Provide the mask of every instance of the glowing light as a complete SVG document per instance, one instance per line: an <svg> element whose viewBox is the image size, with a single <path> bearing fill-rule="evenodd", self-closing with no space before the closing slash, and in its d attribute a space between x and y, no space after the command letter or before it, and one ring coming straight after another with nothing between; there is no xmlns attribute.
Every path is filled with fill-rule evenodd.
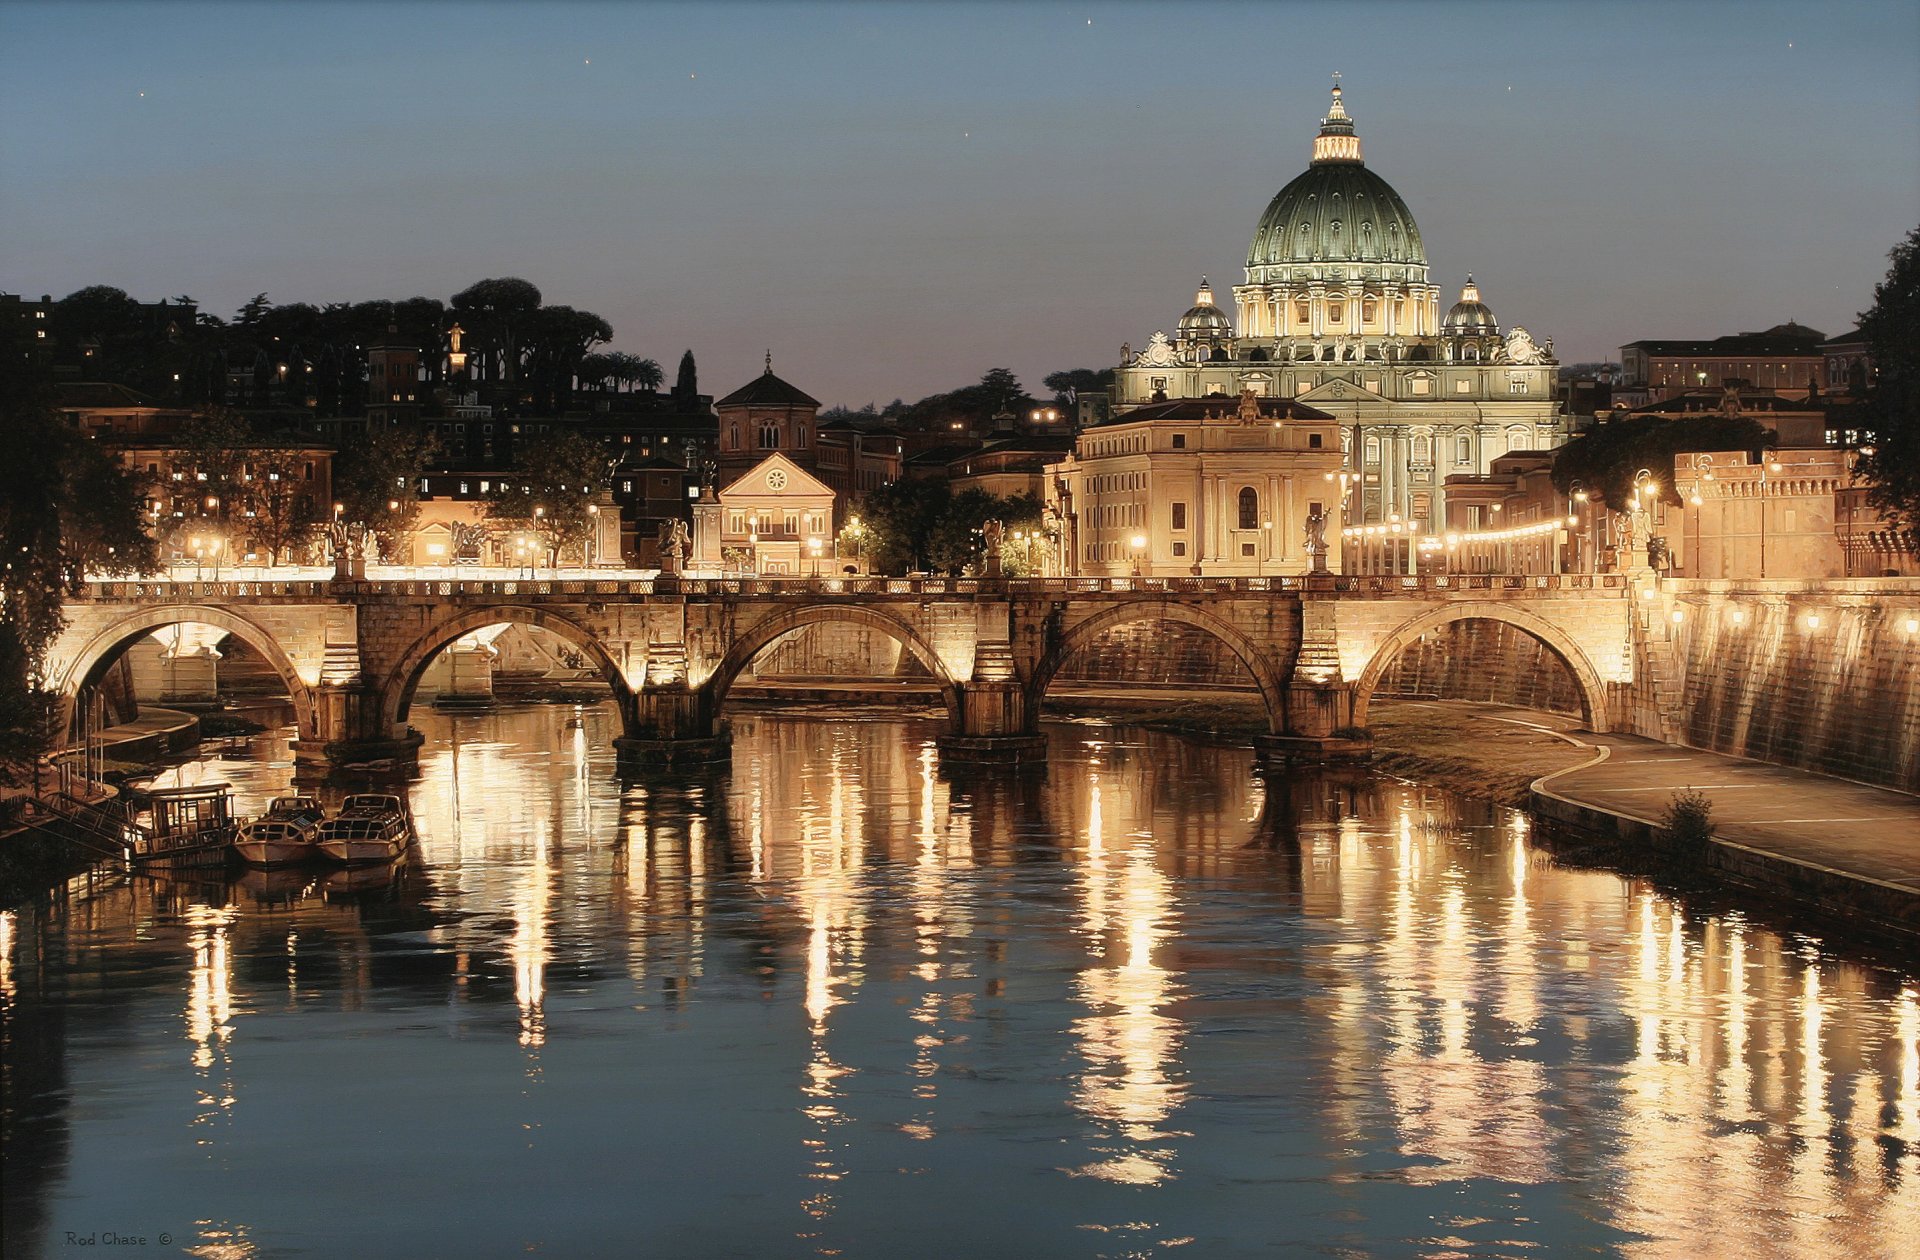
<svg viewBox="0 0 1920 1260"><path fill-rule="evenodd" d="M1904 629L1906 633L1911 634L1920 633L1920 619L1912 618L1907 618L1904 623Z"/></svg>
<svg viewBox="0 0 1920 1260"><path fill-rule="evenodd" d="M1675 624L1681 624L1684 620L1684 612L1676 608L1671 614L1671 621Z"/></svg>
<svg viewBox="0 0 1920 1260"><path fill-rule="evenodd" d="M1805 625L1810 630L1817 630L1821 623L1821 618L1816 614L1808 614L1805 619Z"/></svg>

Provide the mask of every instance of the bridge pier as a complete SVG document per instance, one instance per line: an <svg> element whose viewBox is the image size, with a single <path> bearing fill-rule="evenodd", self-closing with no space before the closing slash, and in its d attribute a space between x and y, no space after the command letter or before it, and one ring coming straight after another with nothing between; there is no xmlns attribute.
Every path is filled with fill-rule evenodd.
<svg viewBox="0 0 1920 1260"><path fill-rule="evenodd" d="M377 689L361 681L345 685L323 684L311 690L307 722L292 745L297 777L346 769L367 769L404 774L415 766L424 737L409 726L395 732L384 725L382 718L382 697Z"/></svg>
<svg viewBox="0 0 1920 1260"><path fill-rule="evenodd" d="M1264 764L1283 764L1340 761L1367 757L1372 751L1372 738L1353 725L1353 684L1336 681L1296 681L1286 689L1284 731L1255 737L1256 760Z"/></svg>
<svg viewBox="0 0 1920 1260"><path fill-rule="evenodd" d="M959 720L956 728L936 741L943 760L957 764L1018 766L1044 763L1047 746L1046 736L1035 729L1035 713L1024 686L1013 679L977 681L959 685Z"/></svg>

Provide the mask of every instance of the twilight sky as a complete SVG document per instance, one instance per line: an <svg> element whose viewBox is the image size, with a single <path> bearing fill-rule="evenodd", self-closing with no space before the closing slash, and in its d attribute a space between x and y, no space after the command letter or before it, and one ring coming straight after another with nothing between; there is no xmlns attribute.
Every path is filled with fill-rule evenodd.
<svg viewBox="0 0 1920 1260"><path fill-rule="evenodd" d="M617 347L673 364L692 346L705 389L722 394L749 378L770 346L780 374L831 404L912 399L1008 365L1034 390L1049 370L1104 365L1179 317L1203 271L1226 299L1264 205L1305 163L1337 69L1371 166L1395 186L1417 217L1445 304L1471 270L1500 320L1556 339L1562 360L1610 357L1624 340L1747 331L1792 318L1834 334L1852 326L1898 239L1920 219L1920 3L1628 3L773 5L0 3L0 290L38 296L105 282L149 301L186 292L223 317L258 290L283 303L449 295L483 276L517 275L613 324Z"/></svg>

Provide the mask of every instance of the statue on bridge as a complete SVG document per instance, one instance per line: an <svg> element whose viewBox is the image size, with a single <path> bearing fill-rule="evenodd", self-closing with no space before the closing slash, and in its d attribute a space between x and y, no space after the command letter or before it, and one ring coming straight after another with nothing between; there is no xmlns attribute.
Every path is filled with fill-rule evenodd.
<svg viewBox="0 0 1920 1260"><path fill-rule="evenodd" d="M1317 506L1306 518L1305 528L1307 553L1310 559L1310 572L1316 574L1328 573L1326 535L1327 513Z"/></svg>
<svg viewBox="0 0 1920 1260"><path fill-rule="evenodd" d="M659 568L662 576L678 576L683 570L689 543L689 537L685 522L676 517L661 521L658 533Z"/></svg>
<svg viewBox="0 0 1920 1260"><path fill-rule="evenodd" d="M983 576L998 577L1002 572L1002 542L1004 526L1000 520L992 519L983 523L981 529L984 553Z"/></svg>
<svg viewBox="0 0 1920 1260"><path fill-rule="evenodd" d="M361 522L347 522L336 517L326 528L326 535L334 562L333 580L366 580L366 558L373 535L371 528Z"/></svg>

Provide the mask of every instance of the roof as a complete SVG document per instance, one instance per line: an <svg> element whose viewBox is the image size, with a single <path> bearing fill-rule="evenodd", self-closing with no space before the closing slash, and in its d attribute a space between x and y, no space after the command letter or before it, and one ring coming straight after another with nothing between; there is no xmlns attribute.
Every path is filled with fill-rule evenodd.
<svg viewBox="0 0 1920 1260"><path fill-rule="evenodd" d="M616 467L621 470L630 471L670 471L691 476L694 472L683 463L660 455L654 455L641 458L634 458L630 455L622 458Z"/></svg>
<svg viewBox="0 0 1920 1260"><path fill-rule="evenodd" d="M68 382L55 385L59 408L110 408L149 407L154 405L147 398L125 385L106 382Z"/></svg>
<svg viewBox="0 0 1920 1260"><path fill-rule="evenodd" d="M1862 347L1866 346L1866 337L1860 328L1856 327L1850 331L1834 337L1822 343L1822 350L1831 350L1845 348Z"/></svg>
<svg viewBox="0 0 1920 1260"><path fill-rule="evenodd" d="M716 402L715 407L739 406L752 407L804 407L817 409L820 405L818 401L774 374L769 367L762 375Z"/></svg>
<svg viewBox="0 0 1920 1260"><path fill-rule="evenodd" d="M1756 357L1807 356L1818 354L1821 334L1804 328L1799 335L1778 335L1775 329L1760 333L1731 334L1708 340L1642 340L1623 344L1622 349L1638 349L1650 356L1711 357L1752 356ZM1780 328L1798 328L1798 325L1784 325Z"/></svg>
<svg viewBox="0 0 1920 1260"><path fill-rule="evenodd" d="M1661 401L1631 409L1632 415L1722 414L1726 397L1726 390L1708 389L1689 391ZM1738 390L1739 414L1778 413L1821 413L1827 409L1820 400L1788 398L1771 390Z"/></svg>
<svg viewBox="0 0 1920 1260"><path fill-rule="evenodd" d="M768 456L718 492L722 500L737 494L773 494L785 496L834 497L834 490L786 456L776 452Z"/></svg>
<svg viewBox="0 0 1920 1260"><path fill-rule="evenodd" d="M1104 427L1148 421L1175 421L1198 422L1213 420L1236 421L1241 400L1223 395L1211 395L1203 398L1187 398L1146 405L1110 417L1094 427ZM1260 419L1265 420L1282 420L1335 422L1335 416L1287 398L1256 397Z"/></svg>

